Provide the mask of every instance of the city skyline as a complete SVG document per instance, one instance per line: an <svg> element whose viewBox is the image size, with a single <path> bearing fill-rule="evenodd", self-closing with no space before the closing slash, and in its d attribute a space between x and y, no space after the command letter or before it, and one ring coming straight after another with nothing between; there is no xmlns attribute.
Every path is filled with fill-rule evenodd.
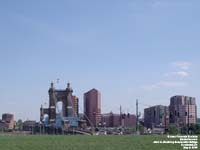
<svg viewBox="0 0 200 150"><path fill-rule="evenodd" d="M191 2L186 0L169 1L155 0L117 1L113 0L109 1L104 0L95 2L91 0L81 1L61 1L57 2L53 1L0 1L0 15L1 19L0 34L0 68L1 72L0 76L1 80L0 89L0 114L7 113L14 113L16 119L22 118L23 119L39 120L40 115L38 111L41 105L48 101L48 90L51 80L55 83L56 88L64 89L69 81L70 82L76 96L79 98L80 112L83 112L83 94L94 87L102 93L102 113L107 113L111 111L118 114L121 104L125 112L135 113L135 101L139 98L139 111L142 113L144 108L159 104L168 106L170 102L170 98L175 95L185 95L197 98L196 99L198 118L200 115L200 97L199 93L200 87L200 50L199 40L200 30L200 22L199 18L200 10L200 2L196 0ZM56 82L59 77L59 83Z"/></svg>

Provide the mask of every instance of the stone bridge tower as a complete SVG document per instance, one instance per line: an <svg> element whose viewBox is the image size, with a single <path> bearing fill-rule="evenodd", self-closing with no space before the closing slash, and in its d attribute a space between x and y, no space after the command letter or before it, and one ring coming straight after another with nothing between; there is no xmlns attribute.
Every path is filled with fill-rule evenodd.
<svg viewBox="0 0 200 150"><path fill-rule="evenodd" d="M78 99L74 99L75 96L72 95L73 91L71 87L70 88L70 83L67 83L67 88L64 90L59 90L55 89L53 83L51 83L51 85L48 91L49 95L49 108L43 108L41 105L40 112L40 120L42 121L44 117L44 114L48 114L49 118L49 124L54 124L56 121L56 112L57 106L56 108L57 102L62 102L62 112L60 112L60 115L63 117L74 117L78 115L77 112L79 111L74 109L74 108L78 109L78 103ZM77 106L74 106L75 103Z"/></svg>
<svg viewBox="0 0 200 150"><path fill-rule="evenodd" d="M56 102L57 104L56 95L56 91L53 85L53 83L51 83L51 86L48 92L49 94L49 122L50 124L55 122L56 116Z"/></svg>

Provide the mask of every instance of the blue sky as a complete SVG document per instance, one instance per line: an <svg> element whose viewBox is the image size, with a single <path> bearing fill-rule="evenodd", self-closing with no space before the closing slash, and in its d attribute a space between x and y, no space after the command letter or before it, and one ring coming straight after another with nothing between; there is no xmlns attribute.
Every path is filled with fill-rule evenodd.
<svg viewBox="0 0 200 150"><path fill-rule="evenodd" d="M11 0L2 1L0 3L0 76L1 80L0 89L0 114L5 112L14 113L16 119L34 119L39 120L39 109L40 105L48 101L48 90L51 81L56 82L57 77L61 81L55 85L58 89L66 88L67 82L70 82L74 90L74 94L80 98L80 111L83 111L83 93L93 88L98 89L102 94L102 112L108 112L112 111L118 113L120 104L121 104L124 112L128 112L135 113L135 100L139 99L141 113L146 106L158 104L169 105L169 100L171 96L178 95L186 95L196 97L198 107L200 104L200 97L199 93L200 87L200 58L200 42L199 44L200 36L200 2L196 0L191 1L185 0L128 0L124 1L118 0L103 0L99 1L89 0L63 0L57 1L53 0L33 1L21 0L17 1ZM198 109L198 114L200 117L200 109Z"/></svg>

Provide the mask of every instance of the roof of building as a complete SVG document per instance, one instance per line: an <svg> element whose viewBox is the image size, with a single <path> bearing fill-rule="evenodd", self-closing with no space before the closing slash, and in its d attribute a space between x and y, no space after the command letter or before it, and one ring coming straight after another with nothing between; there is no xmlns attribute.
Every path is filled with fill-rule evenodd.
<svg viewBox="0 0 200 150"><path fill-rule="evenodd" d="M99 94L99 91L97 89L93 88L90 90L83 94L87 94L91 92L98 92Z"/></svg>

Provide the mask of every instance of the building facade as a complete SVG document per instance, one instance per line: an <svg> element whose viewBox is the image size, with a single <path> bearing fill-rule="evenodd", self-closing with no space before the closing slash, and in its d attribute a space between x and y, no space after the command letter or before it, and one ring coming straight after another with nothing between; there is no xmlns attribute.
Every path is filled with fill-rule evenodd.
<svg viewBox="0 0 200 150"><path fill-rule="evenodd" d="M115 114L111 112L110 113L104 114L102 114L101 121L101 125L107 127L118 127L133 128L136 126L136 116L133 114L120 114L122 115L118 114Z"/></svg>
<svg viewBox="0 0 200 150"><path fill-rule="evenodd" d="M124 127L132 128L136 127L136 115L132 114L128 114L130 113L126 114L125 118L124 119Z"/></svg>
<svg viewBox="0 0 200 150"><path fill-rule="evenodd" d="M14 115L12 114L4 113L6 114L2 114L2 121L1 119L0 124L1 128L8 130L10 130L14 129L15 123L14 119Z"/></svg>
<svg viewBox="0 0 200 150"><path fill-rule="evenodd" d="M94 127L98 126L101 121L101 95L99 91L95 89L93 89L85 93L84 94L84 112L85 120L87 120L87 124L88 126L92 126Z"/></svg>
<svg viewBox="0 0 200 150"><path fill-rule="evenodd" d="M23 131L29 131L33 133L34 130L36 126L37 122L34 120L27 120L23 122Z"/></svg>
<svg viewBox="0 0 200 150"><path fill-rule="evenodd" d="M148 128L161 127L167 127L169 124L169 108L167 106L157 105L155 106L154 106L144 109L144 126Z"/></svg>
<svg viewBox="0 0 200 150"><path fill-rule="evenodd" d="M73 95L72 96L72 102L73 112L74 116L79 116L79 101L78 97L77 97Z"/></svg>
<svg viewBox="0 0 200 150"><path fill-rule="evenodd" d="M115 114L111 112L110 113L102 114L101 117L101 125L105 127L120 127L121 125L120 119L120 115L119 114Z"/></svg>
<svg viewBox="0 0 200 150"><path fill-rule="evenodd" d="M172 123L176 125L178 127L183 127L187 125L188 123L191 124L196 124L197 122L197 110L196 101L194 97L182 96L173 96L172 98L171 96L169 109L170 113L170 123Z"/></svg>

